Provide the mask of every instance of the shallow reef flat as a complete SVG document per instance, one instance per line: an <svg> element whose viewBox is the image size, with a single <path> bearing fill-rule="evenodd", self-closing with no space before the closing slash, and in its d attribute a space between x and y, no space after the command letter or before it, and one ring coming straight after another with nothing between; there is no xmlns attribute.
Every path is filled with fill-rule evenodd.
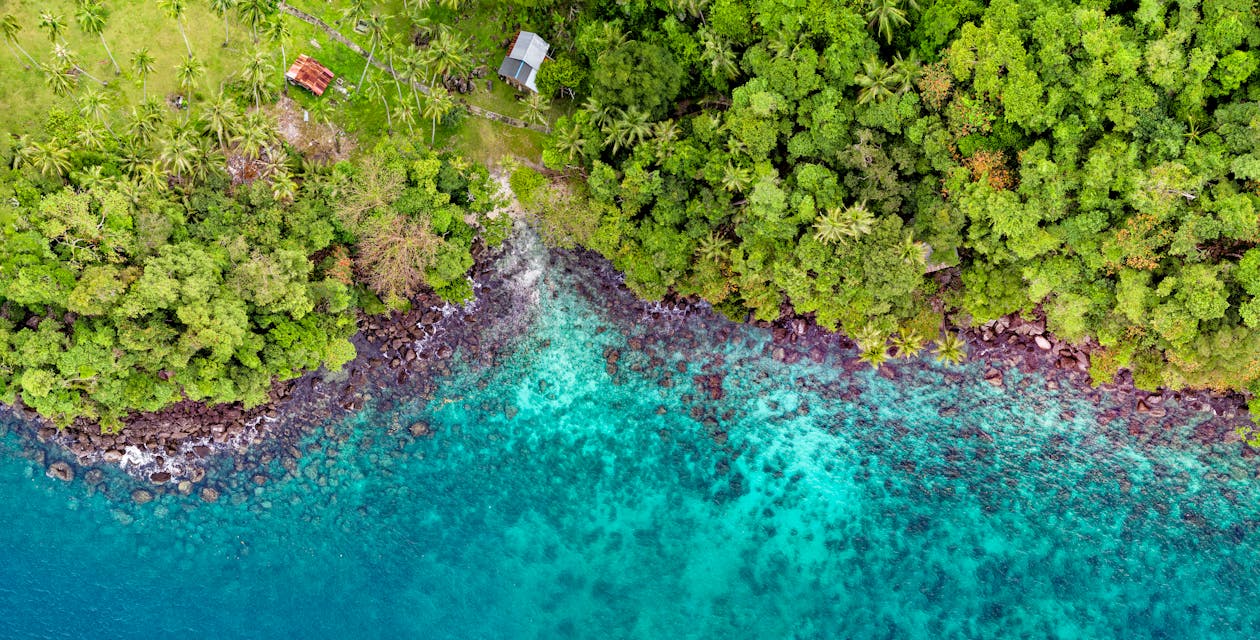
<svg viewBox="0 0 1260 640"><path fill-rule="evenodd" d="M840 342L792 343L781 331L723 321L707 311L638 303L599 262L524 247L508 253L439 375L421 380L367 379L353 407L239 455L212 457L201 482L214 496L155 490L110 466L79 473L71 484L44 476L54 448L39 450L11 420L0 444L0 500L13 514L0 539L0 637L155 635L190 632L216 637L659 638L1242 637L1260 621L1253 601L1260 579L1251 568L1260 544L1260 490L1239 443L1201 437L1210 414L1164 400L1167 416L1136 431L1119 399L1060 383L1061 371L999 366L1002 385L993 384L985 360L950 369L925 360L897 361L880 374L855 363Z"/></svg>

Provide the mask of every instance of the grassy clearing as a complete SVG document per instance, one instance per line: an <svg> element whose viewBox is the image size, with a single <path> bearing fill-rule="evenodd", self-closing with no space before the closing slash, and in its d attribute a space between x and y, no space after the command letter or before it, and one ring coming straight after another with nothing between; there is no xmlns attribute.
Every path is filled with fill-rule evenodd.
<svg viewBox="0 0 1260 640"><path fill-rule="evenodd" d="M61 16L66 27L61 36L78 57L80 66L107 83L115 109L139 102L142 98L142 86L130 69L132 52L146 46L156 62L147 82L149 95L163 97L180 91L174 68L188 55L175 23L151 0L114 0L107 3L110 13L103 35L124 73L117 77L98 37L83 33L74 19L76 3L72 0L18 0L5 3L0 13L12 13L22 27L18 43L40 63L53 61L52 45L46 31L39 29L40 14L46 12ZM0 67L0 128L12 132L28 132L40 129L47 112L56 107L75 109L74 97L58 97L45 85L44 74L23 59L21 65L11 51L3 51L7 58ZM209 11L207 2L188 3L185 19L185 31L194 53L207 67L201 85L203 95L233 74L254 46L242 26L233 21L231 42L225 48L223 20ZM79 91L96 84L87 78L80 78Z"/></svg>
<svg viewBox="0 0 1260 640"><path fill-rule="evenodd" d="M474 91L461 97L473 105L518 118L524 117L525 110L519 99L522 95L496 77L494 73L506 52L501 44L515 33L510 5L491 0L472 4L460 15L439 7L431 7L422 14L431 21L431 26L445 25L467 38L471 44L471 56L476 65L484 65L488 68L492 89L487 92L485 79L476 82ZM318 2L314 0L298 0L291 3L302 10L317 16L368 49L371 41L365 36L354 32L351 20L342 18L342 11L351 3L347 0L334 0L330 2ZM377 2L376 9L380 14L390 16L387 24L390 33L404 43L410 42L412 30L401 1ZM551 121L573 108L565 101L555 101Z"/></svg>
<svg viewBox="0 0 1260 640"><path fill-rule="evenodd" d="M322 98L282 82L286 65L301 52L313 56L344 80L347 87L358 84L366 61L310 24L285 16L289 34L282 44L286 60L280 59L281 46L264 38L255 44L247 28L233 16L229 20L231 39L224 47L224 22L201 2L187 4L184 25L194 53L207 68L193 101L202 100L238 74L246 58L259 48L274 60L275 84L304 109L330 119L356 138L361 148L369 149L384 136L412 135L429 141L431 124L417 112L412 134L399 117L399 88L403 100L414 107L415 99L407 85L395 87L393 77L375 68L369 68L368 77L379 79L387 86L394 120L391 131L382 102L355 91L346 95L331 87ZM165 98L180 92L175 70L187 53L175 22L151 0L111 0L104 36L124 72L117 77L98 38L84 33L74 20L75 0L19 0L6 4L0 13L12 13L23 27L18 43L41 63L52 61L52 44L39 26L41 12L59 14L66 26L61 36L88 72L108 82L113 109L120 117L130 106L141 101L143 91L131 68L131 54L143 45L155 59L154 70L147 80L149 97ZM432 24L451 24L474 42L473 59L490 67L492 91L486 91L486 79L477 82L477 91L460 97L475 105L520 118L524 112L515 91L492 74L503 54L500 45L508 29L497 24L498 15L508 16L508 8L495 1L475 5L469 18L458 20L448 10L430 9ZM17 134L39 131L48 112L56 108L75 110L77 95L96 83L82 77L77 93L60 98L44 83L44 74L7 51L10 60L0 66L0 129ZM509 154L537 162L540 156L544 135L466 116L455 126L438 125L437 147L452 149L471 159L492 164ZM367 48L370 43L340 14L347 1L320 2L301 0L294 5L316 15ZM378 10L394 16L388 24L402 42L410 42L411 28L400 1L378 3ZM563 107L552 110L551 119L557 118Z"/></svg>
<svg viewBox="0 0 1260 640"><path fill-rule="evenodd" d="M536 131L516 128L498 122L468 117L457 128L438 129L438 145L455 151L466 158L491 166L497 163L506 156L513 156L540 164L543 145L546 136Z"/></svg>

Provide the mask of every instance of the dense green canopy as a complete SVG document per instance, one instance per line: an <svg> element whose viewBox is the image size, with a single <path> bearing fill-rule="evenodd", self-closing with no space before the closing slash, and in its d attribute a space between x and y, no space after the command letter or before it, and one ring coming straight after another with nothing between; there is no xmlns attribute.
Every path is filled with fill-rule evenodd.
<svg viewBox="0 0 1260 640"><path fill-rule="evenodd" d="M545 161L582 177L591 203L566 224L626 272L629 285L651 298L670 291L703 297L731 315L772 319L790 308L878 347L893 333L937 333L943 308L957 323L982 322L1012 312L1044 308L1051 330L1072 341L1097 341L1094 375L1103 381L1128 366L1142 386L1256 389L1260 371L1260 71L1258 13L1250 0L1127 3L1048 1L873 0L867 3L779 0L597 2L584 17L565 65L588 68L580 110L559 122ZM673 60L685 73L676 102L662 110L653 87L669 77L635 51L659 51L651 60ZM962 274L944 289L924 274L926 262L955 264ZM609 96L608 76L627 85L618 100Z"/></svg>

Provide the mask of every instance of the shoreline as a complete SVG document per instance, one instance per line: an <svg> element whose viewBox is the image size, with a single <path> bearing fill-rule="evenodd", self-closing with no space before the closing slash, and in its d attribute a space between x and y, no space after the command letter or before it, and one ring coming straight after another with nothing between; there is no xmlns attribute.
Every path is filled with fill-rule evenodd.
<svg viewBox="0 0 1260 640"><path fill-rule="evenodd" d="M205 501L216 501L223 491L205 483L207 467L222 459L234 459L238 471L246 457L267 466L278 458L285 469L294 469L299 438L375 401L380 390L404 391L421 403L432 399L437 380L451 372L451 357L458 351L481 366L493 366L501 357L502 335L483 340L482 310L510 309L518 318L495 317L509 333L519 334L527 327L530 304L537 300L538 259L576 263L590 278L578 282L584 296L627 300L650 321L673 315L701 315L703 323L728 322L705 304L673 299L655 303L633 297L609 262L592 252L543 249L544 255L527 256L516 234L502 249L491 251L479 246L472 275L478 296L462 308L445 303L432 294L421 294L408 312L362 317L360 331L351 339L359 354L339 372L316 371L275 385L270 403L248 410L234 404L211 406L185 401L158 412L132 415L122 433L103 435L94 424L78 423L61 431L19 406L0 405L0 411L18 418L18 430L48 448L35 453L49 476L69 481L81 476L89 479L95 466L117 466L145 487L138 499L153 491L189 494L197 490ZM1088 353L1045 332L1044 320L1007 316L978 327L957 329L968 345L968 362L984 363L983 381L1001 389L1010 386L1003 371L1012 370L1044 376L1047 391L1066 390L1101 408L1097 418L1100 425L1123 419L1129 433L1143 446L1241 445L1245 459L1258 454L1243 443L1234 429L1248 421L1245 401L1240 394L1193 391L1151 393L1137 390L1126 370L1112 383L1092 387L1088 374ZM822 329L806 317L790 316L771 322L756 321L743 323L769 332L765 356L790 365L807 358L821 364L831 356L835 365L852 372L870 366L858 360L854 343L843 335ZM911 359L890 359L877 374L894 381L904 367L927 366L927 351ZM1175 442L1168 425L1196 423L1190 444ZM426 423L392 426L414 439L433 435ZM946 373L950 384L979 383L960 373ZM721 397L721 376L711 376L710 394ZM605 354L612 372L621 354ZM388 411L397 401L385 397L380 406ZM267 478L256 475L250 480L261 485Z"/></svg>

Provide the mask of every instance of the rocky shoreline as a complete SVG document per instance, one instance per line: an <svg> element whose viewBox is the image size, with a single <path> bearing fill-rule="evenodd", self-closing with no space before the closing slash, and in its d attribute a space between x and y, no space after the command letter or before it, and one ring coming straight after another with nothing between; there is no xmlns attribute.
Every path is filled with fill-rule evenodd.
<svg viewBox="0 0 1260 640"><path fill-rule="evenodd" d="M93 424L81 423L60 432L21 406L0 408L21 417L19 430L44 445L36 454L50 477L69 481L81 476L91 487L102 480L101 466L116 466L149 484L131 490L134 501L150 501L156 492L198 493L208 503L235 489L206 482L207 467L230 458L235 469L275 467L292 471L303 452L296 446L304 435L323 426L328 437L335 437L328 421L377 401L387 410L397 397L432 400L436 380L451 373L451 357L458 351L475 363L491 367L504 356L499 350L528 325L528 310L537 299L540 262L557 258L534 246L530 257L526 247L496 253L479 249L473 275L479 298L462 309L429 295L419 296L410 312L361 318L361 330L353 339L359 356L338 373L314 372L274 386L271 403L247 410L238 405L206 406L186 401L155 413L132 416L122 434L104 435ZM1007 316L978 327L959 329L967 342L969 359L985 363L984 379L996 387L1008 386L1003 371L1039 372L1049 390L1071 388L1084 399L1109 406L1097 415L1100 425L1121 419L1141 445L1178 446L1166 425L1197 423L1192 443L1204 446L1228 442L1242 447L1248 457L1256 453L1241 442L1235 428L1249 421L1243 396L1199 391L1151 393L1137 390L1125 371L1111 385L1090 386L1088 350L1062 342L1046 331L1044 319ZM820 328L808 318L788 315L778 321L749 323L770 332L765 355L788 365L807 359L822 364L830 355L851 372L867 366L856 359L856 347L846 337ZM580 268L582 295L601 300L631 300L618 273L603 259L588 252L566 252L564 269ZM722 322L708 306L674 299L663 303L630 302L649 324L673 316L700 314L708 322ZM712 401L722 397L722 373L709 364L693 382ZM878 373L895 380L904 367L924 366L919 359L892 359ZM402 437L419 438L431 435L426 423L391 427ZM615 349L604 353L609 375L616 376L623 353ZM482 310L495 314L496 333L487 335ZM248 482L265 484L267 475L254 474ZM631 338L629 348L642 350L642 338ZM964 374L956 373L950 379L964 383ZM503 317L519 311L520 318Z"/></svg>
<svg viewBox="0 0 1260 640"><path fill-rule="evenodd" d="M1122 370L1111 383L1093 386L1089 373L1091 353L1089 347L1067 343L1046 331L1044 316L1039 314L1030 320L1013 313L976 327L954 327L967 344L968 361L985 363L984 380L995 387L1004 388L1008 385L1002 372L1014 369L1026 374L1037 373L1044 377L1047 390L1071 389L1083 399L1096 403L1114 405L1098 413L1097 420L1102 425L1119 419L1127 423L1129 435L1137 437L1140 445L1178 445L1166 425L1197 423L1192 442L1204 446L1225 442L1240 446L1246 458L1260 454L1242 441L1236 429L1251 424L1246 399L1241 393L1194 390L1149 392L1137 389L1128 370ZM828 349L839 347L853 350L844 365L851 369L869 366L858 361L856 344L845 337L829 332L803 317L786 317L774 322L753 322L771 330L774 346L768 355L789 364L808 358L821 363ZM895 380L901 367L915 366L915 359L891 359L878 370L881 375ZM961 382L960 374L950 377Z"/></svg>

